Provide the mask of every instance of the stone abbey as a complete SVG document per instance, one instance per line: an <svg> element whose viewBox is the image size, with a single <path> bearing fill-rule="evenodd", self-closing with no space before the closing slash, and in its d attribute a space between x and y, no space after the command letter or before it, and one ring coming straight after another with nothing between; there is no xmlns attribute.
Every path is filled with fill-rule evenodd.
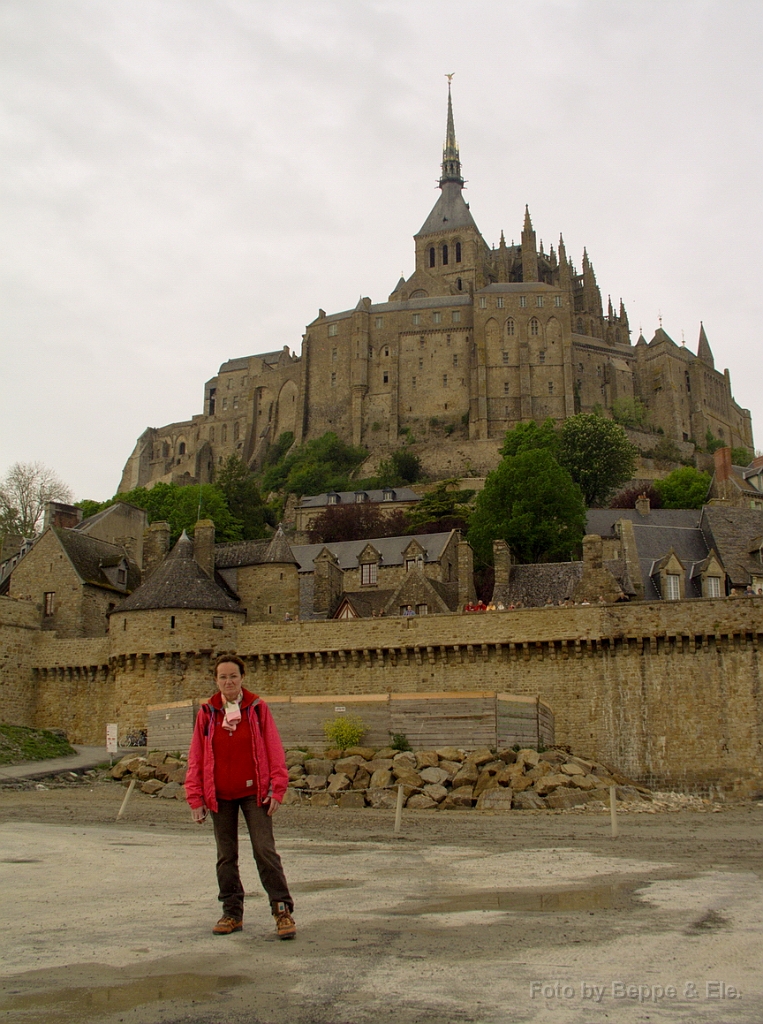
<svg viewBox="0 0 763 1024"><path fill-rule="evenodd" d="M751 415L734 401L728 372L718 372L704 328L700 328L697 353L675 344L660 327L649 342L641 335L634 346L624 304L604 306L592 264L584 250L580 273L568 257L563 239L547 252L538 247L529 211L525 211L520 243L488 247L462 194L464 185L449 91L446 134L437 201L415 237L415 271L406 281L402 276L385 303L362 297L355 308L327 315L322 309L303 334L301 356L288 350L228 360L205 386L203 412L185 421L145 430L125 467L119 491L163 481L209 482L220 464L233 452L257 468L269 446L284 432L292 432L297 445L330 431L378 456L398 446L401 432L415 436L424 469L433 475L454 475L468 463L483 470L494 468L505 431L521 422L550 418L559 423L578 412L612 411L619 401L639 400L646 408L649 424L677 442L704 442L708 430L728 446L753 446ZM454 453L446 466L442 452Z"/></svg>

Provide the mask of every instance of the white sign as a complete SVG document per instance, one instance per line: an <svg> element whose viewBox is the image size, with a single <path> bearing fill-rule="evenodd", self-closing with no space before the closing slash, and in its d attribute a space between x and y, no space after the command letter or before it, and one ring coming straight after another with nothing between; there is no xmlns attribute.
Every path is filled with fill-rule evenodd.
<svg viewBox="0 0 763 1024"><path fill-rule="evenodd" d="M114 754L118 752L118 723L108 723L106 726L106 744L107 752Z"/></svg>

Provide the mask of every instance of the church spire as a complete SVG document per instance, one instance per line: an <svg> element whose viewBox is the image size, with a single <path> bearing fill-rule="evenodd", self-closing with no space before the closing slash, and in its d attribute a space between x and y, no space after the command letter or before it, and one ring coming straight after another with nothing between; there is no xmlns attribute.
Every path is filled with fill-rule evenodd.
<svg viewBox="0 0 763 1024"><path fill-rule="evenodd" d="M714 357L706 335L703 323L701 321L697 357L714 368Z"/></svg>
<svg viewBox="0 0 763 1024"><path fill-rule="evenodd" d="M461 168L458 145L456 139L452 106L451 91L451 82L453 75L448 74L448 102L447 115L446 138L443 148L442 171L439 184L441 188L447 182L456 182L463 187L464 181L461 175Z"/></svg>

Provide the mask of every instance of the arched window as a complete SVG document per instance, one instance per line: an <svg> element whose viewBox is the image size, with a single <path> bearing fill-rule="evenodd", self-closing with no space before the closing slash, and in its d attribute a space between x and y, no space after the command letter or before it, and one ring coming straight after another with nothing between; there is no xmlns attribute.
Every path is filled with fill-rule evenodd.
<svg viewBox="0 0 763 1024"><path fill-rule="evenodd" d="M234 426L234 440L239 440L240 425L239 421L235 421Z"/></svg>
<svg viewBox="0 0 763 1024"><path fill-rule="evenodd" d="M222 427L222 442L225 443L227 442L227 424L223 424Z"/></svg>
<svg viewBox="0 0 763 1024"><path fill-rule="evenodd" d="M515 322L513 318L509 318L506 323L506 331L508 336L514 336L515 332Z"/></svg>
<svg viewBox="0 0 763 1024"><path fill-rule="evenodd" d="M444 244L442 248L442 265L448 265L449 259L448 245Z"/></svg>
<svg viewBox="0 0 763 1024"><path fill-rule="evenodd" d="M576 324L577 332L582 334L583 332L583 322L581 318L578 318Z"/></svg>
<svg viewBox="0 0 763 1024"><path fill-rule="evenodd" d="M539 333L539 322L536 318L532 318L530 322L530 334L533 336L537 336Z"/></svg>
<svg viewBox="0 0 763 1024"><path fill-rule="evenodd" d="M456 284L457 282L457 288L459 291L462 290L462 279L458 278Z"/></svg>
<svg viewBox="0 0 763 1024"><path fill-rule="evenodd" d="M182 456L186 454L186 446L185 442L180 442L179 446L179 450L178 452L180 456Z"/></svg>
<svg viewBox="0 0 763 1024"><path fill-rule="evenodd" d="M434 247L430 247L429 252L429 267L435 267L436 263L436 255Z"/></svg>
<svg viewBox="0 0 763 1024"><path fill-rule="evenodd" d="M456 242L455 249L455 255L456 263L460 263L462 260L462 250L460 242Z"/></svg>
<svg viewBox="0 0 763 1024"><path fill-rule="evenodd" d="M210 443L214 443L215 439L215 428L210 426L209 431L209 439Z"/></svg>

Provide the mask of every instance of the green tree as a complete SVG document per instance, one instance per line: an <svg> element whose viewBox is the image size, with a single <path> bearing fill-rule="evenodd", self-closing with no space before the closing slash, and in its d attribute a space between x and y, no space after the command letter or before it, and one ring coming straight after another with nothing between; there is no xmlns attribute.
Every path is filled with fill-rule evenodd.
<svg viewBox="0 0 763 1024"><path fill-rule="evenodd" d="M235 454L231 454L223 465L217 477L215 484L225 497L230 514L241 523L241 537L246 540L262 538L268 536L268 526L273 525L271 512L264 504L255 479L241 459Z"/></svg>
<svg viewBox="0 0 763 1024"><path fill-rule="evenodd" d="M561 467L547 450L537 449L505 457L497 469L488 476L483 491L478 494L470 523L468 537L478 559L485 563L492 563L492 543L494 539L503 539L508 543L516 560L524 563L565 560L570 558L581 542L585 531L586 510L580 491L568 472Z"/></svg>
<svg viewBox="0 0 763 1024"><path fill-rule="evenodd" d="M595 414L579 414L568 419L561 428L558 461L570 474L574 482L578 484L587 506L604 506L610 494L634 476L638 450L629 441L621 425Z"/></svg>
<svg viewBox="0 0 763 1024"><path fill-rule="evenodd" d="M664 479L660 481L655 481L655 487L659 492L664 508L679 509L686 509L701 508L706 500L711 478L708 473L699 471L693 467L683 467L675 470Z"/></svg>
<svg viewBox="0 0 763 1024"><path fill-rule="evenodd" d="M705 438L706 451L712 454L718 449L724 446L724 442L715 436L710 428L707 428Z"/></svg>
<svg viewBox="0 0 763 1024"><path fill-rule="evenodd" d="M217 541L225 542L243 539L241 522L232 516L223 493L214 485L189 486L160 482L150 489L136 488L128 492L117 494L94 510L99 511L121 501L146 509L149 522L166 521L170 525L171 543L175 543L184 529L191 534L198 519L210 519L215 523Z"/></svg>
<svg viewBox="0 0 763 1024"><path fill-rule="evenodd" d="M506 433L500 454L504 456L514 456L524 451L546 449L555 457L559 446L559 437L553 422L549 417L540 426L534 421L519 424Z"/></svg>
<svg viewBox="0 0 763 1024"><path fill-rule="evenodd" d="M615 421L623 426L637 429L645 426L648 419L648 409L639 398L622 398L614 399L612 406L612 413Z"/></svg>
<svg viewBox="0 0 763 1024"><path fill-rule="evenodd" d="M396 536L400 536L406 533L406 520L402 510L387 511L379 503L363 502L350 504L327 506L313 521L308 532L311 543L329 543Z"/></svg>
<svg viewBox="0 0 763 1024"><path fill-rule="evenodd" d="M351 490L350 477L368 455L366 449L349 445L339 439L335 433L328 433L300 447L292 450L278 464L268 467L263 475L262 486L264 492L279 490L297 494L316 494L331 490Z"/></svg>
<svg viewBox="0 0 763 1024"><path fill-rule="evenodd" d="M747 467L754 457L752 452L745 447L733 447L731 453L732 464L738 466Z"/></svg>
<svg viewBox="0 0 763 1024"><path fill-rule="evenodd" d="M458 479L453 478L439 482L434 489L420 499L405 515L408 533L442 532L457 528L466 533L472 511L470 504L475 492L471 490L462 490L458 488Z"/></svg>

